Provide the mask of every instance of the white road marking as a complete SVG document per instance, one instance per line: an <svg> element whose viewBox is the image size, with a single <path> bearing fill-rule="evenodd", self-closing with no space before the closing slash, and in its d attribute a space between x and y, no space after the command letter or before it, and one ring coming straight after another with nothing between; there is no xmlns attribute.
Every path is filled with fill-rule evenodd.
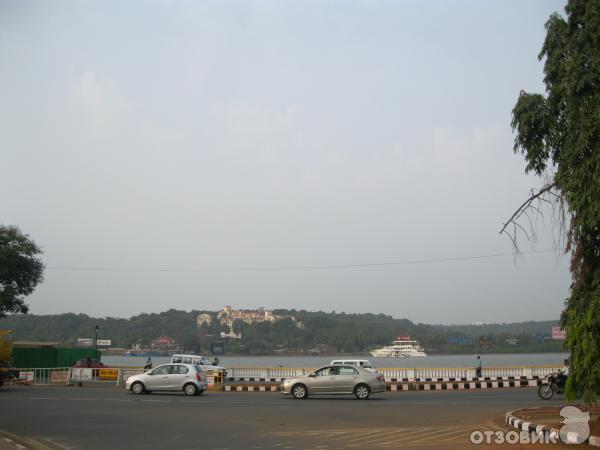
<svg viewBox="0 0 600 450"><path fill-rule="evenodd" d="M189 401L179 401L179 403L186 404L194 404L211 403L215 403L215 401L211 400L205 400L191 401L187 400Z"/></svg>

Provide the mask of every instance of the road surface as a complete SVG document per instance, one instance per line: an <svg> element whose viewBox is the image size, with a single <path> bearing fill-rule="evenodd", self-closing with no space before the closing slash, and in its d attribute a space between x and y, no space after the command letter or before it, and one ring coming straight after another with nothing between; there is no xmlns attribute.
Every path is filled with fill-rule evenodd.
<svg viewBox="0 0 600 450"><path fill-rule="evenodd" d="M504 412L517 408L564 404L561 399L545 402L539 399L535 388L453 391L387 392L363 402L349 396L327 397L312 397L306 400L296 400L277 393L247 392L209 392L199 397L188 397L178 393L158 393L137 396L115 387L14 386L0 390L0 429L26 438L33 448L36 444L59 449L147 449L151 448L178 449L342 449L389 448L416 449L420 448L459 449L468 445L470 432L477 430L510 430L503 425Z"/></svg>

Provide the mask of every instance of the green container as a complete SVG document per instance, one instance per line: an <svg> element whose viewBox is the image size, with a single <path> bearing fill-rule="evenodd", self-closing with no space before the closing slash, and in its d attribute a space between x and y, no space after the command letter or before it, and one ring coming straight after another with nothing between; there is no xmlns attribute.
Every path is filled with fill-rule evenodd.
<svg viewBox="0 0 600 450"><path fill-rule="evenodd" d="M16 368L45 368L56 367L56 349L48 347L49 348L29 348L15 347L13 350L13 363Z"/></svg>
<svg viewBox="0 0 600 450"><path fill-rule="evenodd" d="M96 357L96 349L72 348L56 348L56 367L70 367L76 362L82 359L88 358L92 359L96 359L100 360L101 354L99 350Z"/></svg>
<svg viewBox="0 0 600 450"><path fill-rule="evenodd" d="M84 358L96 359L96 349L68 348L61 348L45 347L41 348L15 347L13 350L13 359L14 367L19 368L43 368L66 367L70 367L76 362ZM100 357L100 352L98 352L98 360Z"/></svg>

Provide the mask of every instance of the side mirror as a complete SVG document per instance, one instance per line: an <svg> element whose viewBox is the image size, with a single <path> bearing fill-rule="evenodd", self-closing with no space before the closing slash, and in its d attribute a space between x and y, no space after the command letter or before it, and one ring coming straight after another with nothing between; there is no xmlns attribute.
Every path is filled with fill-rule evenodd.
<svg viewBox="0 0 600 450"><path fill-rule="evenodd" d="M315 377L316 376L315 373L312 373L307 376L309 377Z"/></svg>

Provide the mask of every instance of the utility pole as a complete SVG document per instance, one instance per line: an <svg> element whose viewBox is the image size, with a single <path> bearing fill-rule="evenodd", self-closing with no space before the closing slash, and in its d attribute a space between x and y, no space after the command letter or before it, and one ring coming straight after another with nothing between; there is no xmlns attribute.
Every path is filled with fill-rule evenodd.
<svg viewBox="0 0 600 450"><path fill-rule="evenodd" d="M95 359L98 360L98 337L99 325L96 325L95 328Z"/></svg>

